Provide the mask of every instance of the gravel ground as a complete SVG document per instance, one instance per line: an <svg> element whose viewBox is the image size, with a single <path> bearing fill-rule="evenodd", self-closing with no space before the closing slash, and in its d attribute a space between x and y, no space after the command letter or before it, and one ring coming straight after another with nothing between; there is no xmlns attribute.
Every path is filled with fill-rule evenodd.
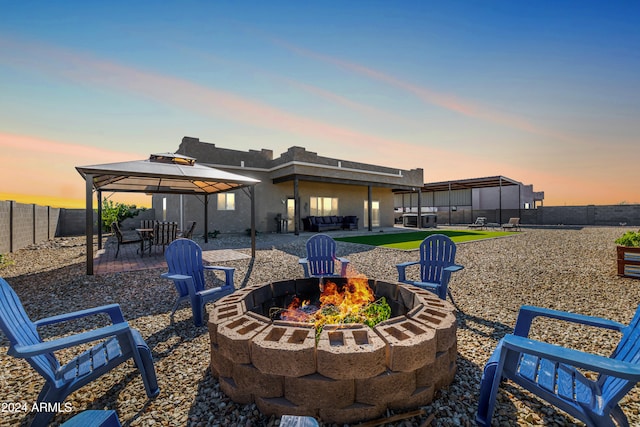
<svg viewBox="0 0 640 427"><path fill-rule="evenodd" d="M147 400L140 376L130 361L67 397L73 410L55 415L54 426L85 409L116 409L124 426L175 425L184 426L276 426L279 420L261 415L254 405L238 405L228 399L208 371L209 341L206 327L194 328L188 304L177 312L174 324L170 324L169 315L175 296L173 284L160 278L161 269L92 276L85 276L83 237L49 241L5 256L9 263L0 269L0 273L16 290L32 319L115 302L119 303L131 325L139 330L152 349L161 392L155 400ZM615 241L626 229L614 227L595 227L578 230L552 230L530 229L502 238L459 244L457 261L466 268L452 277L451 287L458 309L458 372L452 385L436 393L433 403L425 408L426 416L413 418L394 425L420 426L431 413L435 415L433 426L472 426L476 408L481 370L500 337L512 331L519 306L529 304L605 317L625 323L631 319L640 300L640 281L616 277ZM302 271L296 260L303 255L306 236L280 235L258 235L258 248L255 260L228 261L222 264L236 267L236 286L301 276ZM508 382L501 387L494 424L502 426L527 425L583 425ZM44 382L25 361L6 356L7 340L0 334L0 402L33 404ZM338 242L338 255L349 257L352 267L372 278L390 280L397 279L395 263L417 259L417 251L406 252ZM534 323L534 338L604 355L609 354L618 337L613 333L546 322ZM640 425L640 392L636 387L621 403L631 425ZM249 255L249 239L244 236L218 236L207 248L235 248ZM19 425L30 422L30 412L2 410L0 425ZM78 321L57 329L49 328L42 331L45 338L68 334L90 327ZM58 353L62 359L70 357L68 350Z"/></svg>

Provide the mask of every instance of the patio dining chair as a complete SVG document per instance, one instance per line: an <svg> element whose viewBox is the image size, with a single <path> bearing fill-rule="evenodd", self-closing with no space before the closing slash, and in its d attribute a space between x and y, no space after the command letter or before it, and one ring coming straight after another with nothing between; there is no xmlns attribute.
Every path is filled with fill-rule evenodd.
<svg viewBox="0 0 640 427"><path fill-rule="evenodd" d="M142 242L142 238L138 236L136 237L125 237L120 229L118 223L114 221L111 226L112 233L116 236L117 242L117 248L115 258L117 258L119 253L120 247L121 245L134 244L138 244L138 245Z"/></svg>
<svg viewBox="0 0 640 427"><path fill-rule="evenodd" d="M168 245L172 242L177 239L177 222L154 222L153 232L151 238L151 242L152 246L162 246L163 253Z"/></svg>
<svg viewBox="0 0 640 427"><path fill-rule="evenodd" d="M154 398L159 392L151 351L139 332L128 325L118 303L50 317L33 322L27 315L17 294L4 279L0 277L0 327L8 339L9 345L7 353L11 356L24 359L44 378L44 385L36 401L39 408L44 407L48 409L37 413L31 426L46 426L54 414L55 403L62 403L68 395L103 375L129 359L133 359L141 375L148 398ZM55 324L98 314L107 314L111 321L111 325L71 335L44 341L38 333L38 327ZM54 353L59 350L69 349L92 342L99 342L91 348L79 354L63 365Z"/></svg>

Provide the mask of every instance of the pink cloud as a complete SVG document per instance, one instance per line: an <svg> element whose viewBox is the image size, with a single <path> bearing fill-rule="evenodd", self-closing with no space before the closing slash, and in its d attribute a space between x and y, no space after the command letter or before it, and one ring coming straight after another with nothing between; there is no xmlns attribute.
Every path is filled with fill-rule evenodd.
<svg viewBox="0 0 640 427"><path fill-rule="evenodd" d="M486 106L450 94L440 93L418 85L413 84L377 70L327 55L322 54L296 46L286 41L272 37L267 37L274 43L300 55L333 65L363 76L385 83L403 90L414 95L426 103L438 106L465 116L478 119L534 134L545 136L577 144L584 144L584 140L579 140L575 137L535 126L526 119L496 111Z"/></svg>
<svg viewBox="0 0 640 427"><path fill-rule="evenodd" d="M75 169L75 166L98 164L138 159L143 158L131 153L119 152L90 146L54 141L32 136L12 134L0 132L0 150L6 154L3 158L3 166L0 170L0 179L12 193L18 193L34 195L46 194L59 197L83 197L84 191L84 181Z"/></svg>

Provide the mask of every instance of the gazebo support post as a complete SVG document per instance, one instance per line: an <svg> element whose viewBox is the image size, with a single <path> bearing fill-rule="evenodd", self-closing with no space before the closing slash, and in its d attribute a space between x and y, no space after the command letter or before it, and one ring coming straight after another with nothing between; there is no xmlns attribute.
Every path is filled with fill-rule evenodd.
<svg viewBox="0 0 640 427"><path fill-rule="evenodd" d="M204 197L204 242L208 244L208 194L205 194Z"/></svg>
<svg viewBox="0 0 640 427"><path fill-rule="evenodd" d="M87 275L93 275L93 205L92 207L93 200L93 196L92 192L93 188L93 175L88 173L85 177L86 197L85 221L86 243L86 255Z"/></svg>
<svg viewBox="0 0 640 427"><path fill-rule="evenodd" d="M102 249L102 221L101 223L102 217L102 192L101 190L97 190L97 199L98 207L97 205L98 215L98 225L99 223L98 230L98 250Z"/></svg>
<svg viewBox="0 0 640 427"><path fill-rule="evenodd" d="M256 241L255 218L255 185L251 185L249 189L250 194L251 206L251 257L255 259L256 245Z"/></svg>

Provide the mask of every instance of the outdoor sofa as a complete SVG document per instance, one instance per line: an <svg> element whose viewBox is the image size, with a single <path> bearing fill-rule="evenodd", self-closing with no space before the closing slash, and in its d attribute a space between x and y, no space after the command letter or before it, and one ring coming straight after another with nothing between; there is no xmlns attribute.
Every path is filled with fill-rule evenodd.
<svg viewBox="0 0 640 427"><path fill-rule="evenodd" d="M358 228L358 222L359 218L356 216L309 216L303 219L304 231L321 232L331 230L353 230Z"/></svg>

